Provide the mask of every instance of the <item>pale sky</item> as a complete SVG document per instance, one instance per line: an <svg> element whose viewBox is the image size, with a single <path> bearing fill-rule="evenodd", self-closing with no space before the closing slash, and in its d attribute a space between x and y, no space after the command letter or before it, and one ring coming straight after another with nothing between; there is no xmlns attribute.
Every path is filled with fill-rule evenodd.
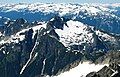
<svg viewBox="0 0 120 77"><path fill-rule="evenodd" d="M34 3L38 2L47 3L120 3L120 0L0 0L0 3Z"/></svg>

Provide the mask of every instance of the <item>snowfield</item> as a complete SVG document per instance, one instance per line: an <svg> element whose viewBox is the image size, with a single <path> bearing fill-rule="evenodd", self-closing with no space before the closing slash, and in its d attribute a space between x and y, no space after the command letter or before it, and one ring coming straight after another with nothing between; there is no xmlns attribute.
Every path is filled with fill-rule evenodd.
<svg viewBox="0 0 120 77"><path fill-rule="evenodd" d="M116 41L114 37L112 37L109 35L98 30L93 30L93 27L91 26L86 25L78 21L77 21L69 20L71 21L67 21L67 25L69 26L65 26L65 24L63 30L59 29L55 29L56 33L60 36L60 43L61 41L63 45L67 47L70 45L75 45L73 44L80 45L83 43L86 43L93 44L95 41L94 35L96 35L103 38L102 40L107 41L112 41L113 44L115 41Z"/></svg>
<svg viewBox="0 0 120 77"><path fill-rule="evenodd" d="M104 66L108 66L108 64L102 64L104 65L100 64L96 64L98 65L92 64L91 64L88 62L85 62L81 63L76 67L66 72L59 74L61 75L55 76L53 77L84 77L89 73L95 71L96 72L103 68Z"/></svg>
<svg viewBox="0 0 120 77"><path fill-rule="evenodd" d="M63 30L59 29L54 30L56 31L56 32L60 37L60 42L61 42L65 45L63 46L67 46L71 44L69 43L74 44L79 44L83 42L87 42L85 41L90 40L91 42L92 38L92 33L87 33L90 32L86 30L88 27L82 23L77 21L73 21L71 20L67 22L68 27L66 26L65 25ZM87 38L85 38L86 35Z"/></svg>
<svg viewBox="0 0 120 77"><path fill-rule="evenodd" d="M67 4L63 3L59 4L50 3L44 4L46 3L34 3L30 4L24 3L20 3L18 4L1 4L0 6L0 10L1 12L5 12L7 13L13 11L20 12L24 12L29 11L30 13L34 13L39 12L43 13L47 15L48 14L53 13L57 14L57 13L61 16L67 15L69 14L73 15L72 14L77 17L81 11L82 12L83 12L89 15L97 15L99 13L111 15L108 13L107 12L117 11L116 10L108 8L109 6L113 6L115 8L119 6L120 6L120 4L116 4L116 7L115 4L108 5L106 4ZM27 13L23 14L24 15Z"/></svg>

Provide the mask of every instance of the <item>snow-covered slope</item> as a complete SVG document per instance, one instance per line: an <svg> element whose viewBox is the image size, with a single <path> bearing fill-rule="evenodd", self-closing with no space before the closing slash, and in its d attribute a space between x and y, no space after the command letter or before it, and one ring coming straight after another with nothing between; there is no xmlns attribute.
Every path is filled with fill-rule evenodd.
<svg viewBox="0 0 120 77"><path fill-rule="evenodd" d="M81 63L76 67L66 72L59 74L61 75L55 76L53 77L86 77L87 74L91 72L96 72L101 69L105 66L108 66L108 64L102 64L104 65L100 64L97 65L93 64L92 64L88 62L85 62Z"/></svg>
<svg viewBox="0 0 120 77"><path fill-rule="evenodd" d="M46 23L44 23L40 22L43 24L39 25L25 29L23 29L15 34L10 36L6 36L9 38L5 39L4 39L0 41L0 45L7 43L19 43L19 42L24 40L25 38L25 32L29 31L31 29L34 31L33 34L32 38L34 38L35 33L36 35L37 30L40 30L42 28L46 28ZM2 35L2 34L1 33L1 35Z"/></svg>
<svg viewBox="0 0 120 77"><path fill-rule="evenodd" d="M119 44L117 39L116 38L116 37L110 35L95 28L91 26L86 25L81 22L77 21L70 20L65 23L68 25L63 25L63 29L53 28L59 37L59 38L58 42L59 40L65 47L78 46L79 49L79 46L84 48L80 49L81 50L93 51L93 49L96 51L101 50L106 51L112 47L115 48L113 47L119 48ZM19 41L23 41L25 38L25 32L30 31L28 30L33 29L33 34L32 38L34 39L34 35L36 34L36 31L41 29L42 28L46 29L46 33L47 33L51 32L51 28L49 32L49 30L47 30L47 23L50 23L48 22L46 23L42 23L41 25L38 25L25 29L22 30L13 35L12 35L6 39L6 38L2 40L1 41L0 43L1 45L7 43L19 43ZM60 20L58 23L56 19L55 23L58 24L62 23ZM49 22L53 22L54 21L54 17L53 19ZM56 37L53 35L51 35L51 37ZM77 50L79 50L78 48Z"/></svg>
<svg viewBox="0 0 120 77"><path fill-rule="evenodd" d="M65 24L63 30L59 29L55 29L56 33L60 36L60 43L61 41L64 45L65 46L67 47L73 45L83 45L85 49L86 45L86 44L93 47L97 45L95 44L99 44L101 42L97 43L98 41L98 40L104 43L110 42L112 44L116 44L117 46L117 39L116 41L115 37L112 36L99 30L95 29L95 28L84 24L78 21L75 21L71 20L67 22L67 25L69 26L65 26Z"/></svg>
<svg viewBox="0 0 120 77"><path fill-rule="evenodd" d="M85 29L89 28L82 23L77 21L71 21L73 20L67 22L67 24L69 26L64 26L64 28L62 31L61 29L57 29L55 30L60 37L60 41L66 46L70 45L70 43L77 44L82 43L83 41L83 43L88 41L89 39L89 42L93 43L91 42L93 42L92 39L92 33L88 33L90 34L87 33L90 32ZM86 37L88 38L85 38Z"/></svg>

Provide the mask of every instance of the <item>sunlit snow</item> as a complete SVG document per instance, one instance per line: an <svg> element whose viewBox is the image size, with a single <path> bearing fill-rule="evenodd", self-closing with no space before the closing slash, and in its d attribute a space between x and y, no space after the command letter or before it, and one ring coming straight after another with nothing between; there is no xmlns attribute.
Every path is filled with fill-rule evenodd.
<svg viewBox="0 0 120 77"><path fill-rule="evenodd" d="M93 41L93 34L88 31L90 30L87 30L88 27L82 23L77 21L73 21L71 20L67 22L68 27L66 26L65 25L63 30L59 29L54 30L56 31L56 32L60 37L60 42L61 42L66 46L70 45L71 44L76 44L74 43L78 44L83 43L88 41L90 43L94 42Z"/></svg>
<svg viewBox="0 0 120 77"><path fill-rule="evenodd" d="M84 77L89 73L95 71L97 72L98 71L106 65L107 67L108 65L109 64L99 65L101 64L95 65L96 64L91 64L88 62L85 62L81 63L76 67L72 69L71 70L60 74L61 75L55 76L53 77Z"/></svg>
<svg viewBox="0 0 120 77"><path fill-rule="evenodd" d="M29 11L34 13L35 12L51 13L53 13L58 12L60 16L66 15L69 14L77 14L81 11L88 11L86 12L90 15L96 15L96 13L100 13L104 11L109 11L111 10L107 9L105 5L99 5L99 6L95 4L90 5L92 4L76 4L78 5L74 4L63 4L65 3L57 4L53 4L55 3L51 4L47 3L48 4L42 3L35 3L31 4L22 3L18 4L4 4L3 6L3 3L0 7L1 8L5 9L3 11L5 10L5 12L16 11L25 11L26 9L29 10Z"/></svg>

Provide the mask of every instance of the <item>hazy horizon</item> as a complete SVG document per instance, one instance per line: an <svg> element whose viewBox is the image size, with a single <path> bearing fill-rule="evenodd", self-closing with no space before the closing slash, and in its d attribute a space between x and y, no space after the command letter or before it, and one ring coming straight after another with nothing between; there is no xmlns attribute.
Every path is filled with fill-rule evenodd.
<svg viewBox="0 0 120 77"><path fill-rule="evenodd" d="M80 0L58 0L60 1L56 0L0 0L0 3L38 3L36 2L45 3L105 3L103 4L112 3L120 3L120 0L82 0L84 1Z"/></svg>

